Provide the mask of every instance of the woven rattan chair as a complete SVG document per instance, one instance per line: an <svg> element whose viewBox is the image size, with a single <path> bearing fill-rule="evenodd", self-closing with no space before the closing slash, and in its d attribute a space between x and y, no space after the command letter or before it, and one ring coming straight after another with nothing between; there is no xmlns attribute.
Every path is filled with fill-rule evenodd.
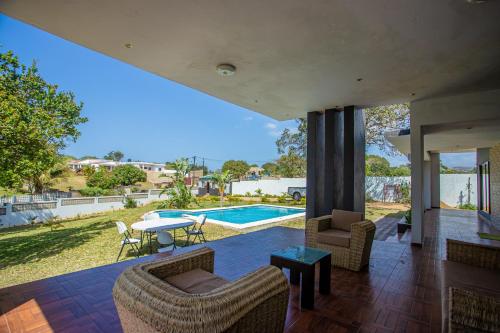
<svg viewBox="0 0 500 333"><path fill-rule="evenodd" d="M361 213L339 210L333 210L332 215L328 215L316 218L309 219L306 223L306 246L318 248L332 252L332 265L355 271L361 270L364 266L368 265L373 241L376 228L374 223L368 220L363 220L363 214Z"/></svg>
<svg viewBox="0 0 500 333"><path fill-rule="evenodd" d="M279 269L273 266L263 267L233 282L229 282L213 274L214 264L214 250L205 247L188 253L149 263L144 263L128 268L118 278L113 289L113 296L124 332L236 332L283 332L288 302L289 290L287 279ZM183 278L193 272L201 273L214 289L192 283L187 287L194 291L189 292L180 288L178 282L186 286L188 278Z"/></svg>
<svg viewBox="0 0 500 333"><path fill-rule="evenodd" d="M442 292L441 296L442 306L442 332L500 332L500 247L466 242L455 240L447 239L447 260L441 261Z"/></svg>

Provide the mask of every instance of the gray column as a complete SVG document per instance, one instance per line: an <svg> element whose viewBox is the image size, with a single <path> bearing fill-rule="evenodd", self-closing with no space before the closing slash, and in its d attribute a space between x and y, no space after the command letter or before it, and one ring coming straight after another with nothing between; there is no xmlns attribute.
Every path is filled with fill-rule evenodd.
<svg viewBox="0 0 500 333"><path fill-rule="evenodd" d="M412 244L421 245L423 241L424 229L423 217L424 213L423 186L424 139L421 126L415 125L412 124L410 133L411 147L411 199L412 221L412 229L411 233L412 237Z"/></svg>
<svg viewBox="0 0 500 333"><path fill-rule="evenodd" d="M430 153L431 159L431 208L440 208L440 153Z"/></svg>
<svg viewBox="0 0 500 333"><path fill-rule="evenodd" d="M344 198L343 207L347 210L362 212L364 215L365 209L365 138L364 115L363 109L352 106L344 107Z"/></svg>
<svg viewBox="0 0 500 333"><path fill-rule="evenodd" d="M424 210L428 210L431 209L431 161L428 161L424 160L423 165L423 190L424 206Z"/></svg>
<svg viewBox="0 0 500 333"><path fill-rule="evenodd" d="M359 211L364 212L364 148L364 129L363 110L352 107L348 107L343 110L332 109L321 112L308 112L307 179L307 201L306 214L307 218L330 214L333 208Z"/></svg>

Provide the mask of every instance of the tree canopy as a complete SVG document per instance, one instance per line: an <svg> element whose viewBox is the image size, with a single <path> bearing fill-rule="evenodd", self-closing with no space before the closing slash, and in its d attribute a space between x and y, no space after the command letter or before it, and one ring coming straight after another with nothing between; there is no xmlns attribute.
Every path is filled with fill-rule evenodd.
<svg viewBox="0 0 500 333"><path fill-rule="evenodd" d="M384 136L384 132L401 128L405 128L409 126L409 106L406 102L405 104L399 104L375 107L364 109L365 115L366 144L376 146L383 150L393 152ZM294 153L302 157L306 157L307 143L307 121L304 119L296 119L297 123L297 130L284 129L280 136L276 142L277 149L279 154L286 154L290 152Z"/></svg>
<svg viewBox="0 0 500 333"><path fill-rule="evenodd" d="M388 177L395 176L393 177L400 176L410 176L410 169L408 166L404 166L392 167L387 159L383 157L375 155L366 155L366 176Z"/></svg>
<svg viewBox="0 0 500 333"><path fill-rule="evenodd" d="M247 162L246 162L242 160L228 160L223 164L222 168L222 172L228 171L234 178L239 178L243 177L250 168L250 167Z"/></svg>
<svg viewBox="0 0 500 333"><path fill-rule="evenodd" d="M304 158L293 152L289 151L288 154L282 155L280 157L277 161L277 171L282 177L293 178L301 177L305 177L306 173L306 161Z"/></svg>
<svg viewBox="0 0 500 333"><path fill-rule="evenodd" d="M117 183L123 186L127 186L136 184L138 182L145 182L147 179L147 173L142 170L132 165L120 165L113 169L112 173L115 178Z"/></svg>
<svg viewBox="0 0 500 333"><path fill-rule="evenodd" d="M267 162L262 165L263 170L264 168L264 173L271 176L272 175L277 175L278 171L278 167L276 163L271 162Z"/></svg>
<svg viewBox="0 0 500 333"><path fill-rule="evenodd" d="M88 120L80 115L84 104L75 101L73 92L59 91L58 86L47 82L40 76L35 61L30 67L20 64L18 57L10 51L6 53L0 53L0 186L11 188L19 188L26 184L35 192L42 192L44 185L44 180L49 174L51 169L61 160L60 150L64 148L69 141L76 141L80 134L78 126Z"/></svg>
<svg viewBox="0 0 500 333"><path fill-rule="evenodd" d="M103 159L115 161L117 162L122 160L124 156L124 154L120 151L116 150L118 151L112 151L105 155Z"/></svg>

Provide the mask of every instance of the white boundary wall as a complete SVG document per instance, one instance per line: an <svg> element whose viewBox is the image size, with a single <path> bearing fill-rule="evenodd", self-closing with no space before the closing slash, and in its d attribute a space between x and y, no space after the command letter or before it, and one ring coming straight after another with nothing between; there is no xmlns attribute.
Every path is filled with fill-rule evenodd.
<svg viewBox="0 0 500 333"><path fill-rule="evenodd" d="M477 178L476 174L440 174L440 191L441 201L452 207L456 207L460 202L465 203L467 199L466 185L470 177L472 188L470 203L476 204L477 200ZM282 179L232 182L232 195L245 195L248 191L254 196L256 189L261 189L263 194L276 195L280 195L283 193L287 193L288 187L306 187L306 178L280 178ZM395 184L410 183L410 177L366 177L366 192L369 197L376 201L383 201L383 190L384 184ZM393 200L390 197L388 201Z"/></svg>
<svg viewBox="0 0 500 333"><path fill-rule="evenodd" d="M80 215L85 215L114 210L123 209L125 197L129 197L135 200L140 206L154 201L163 200L167 198L166 194L160 195L160 190L151 190L147 193L133 193L126 196L90 197L85 197L62 199L58 199L53 201L7 204L3 206L5 215L0 215L0 228L29 224L33 218L37 218L37 222L46 220L53 217L64 218L71 218Z"/></svg>

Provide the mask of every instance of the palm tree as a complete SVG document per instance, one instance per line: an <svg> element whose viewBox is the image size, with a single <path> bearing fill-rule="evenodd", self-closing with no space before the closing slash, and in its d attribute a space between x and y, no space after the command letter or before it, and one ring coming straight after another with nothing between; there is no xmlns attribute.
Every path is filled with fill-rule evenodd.
<svg viewBox="0 0 500 333"><path fill-rule="evenodd" d="M220 198L220 204L221 208L223 206L224 194L225 185L229 183L232 179L232 176L228 169L226 171L219 173L215 173L211 176L213 181L217 186L219 190Z"/></svg>

